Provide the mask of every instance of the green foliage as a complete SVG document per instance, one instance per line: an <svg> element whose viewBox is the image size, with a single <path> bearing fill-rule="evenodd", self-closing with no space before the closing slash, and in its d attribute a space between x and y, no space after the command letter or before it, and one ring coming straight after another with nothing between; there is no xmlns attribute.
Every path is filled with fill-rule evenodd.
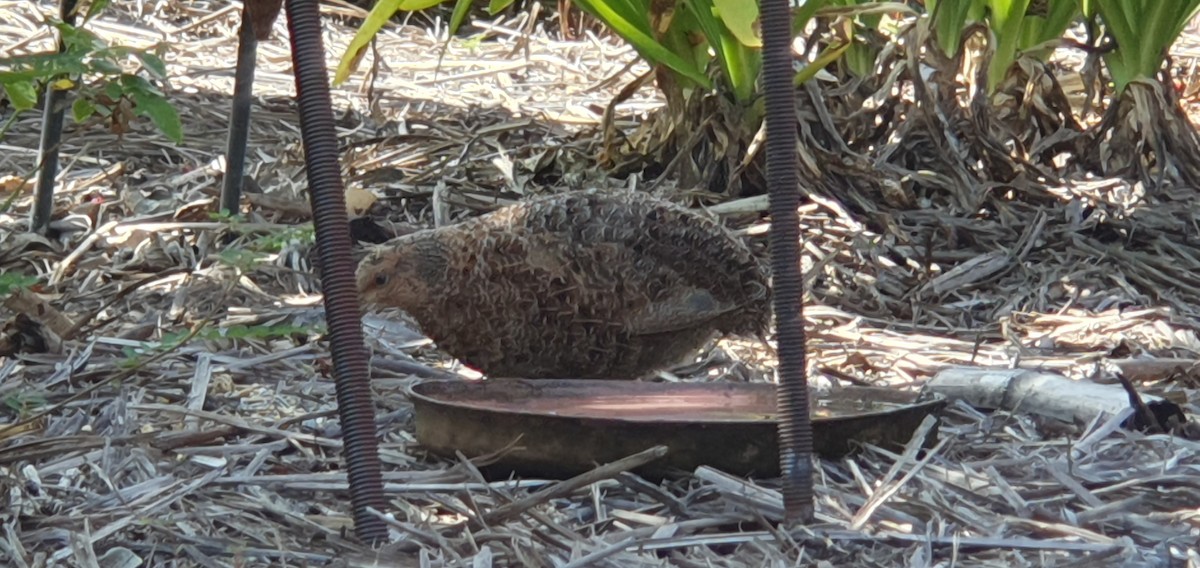
<svg viewBox="0 0 1200 568"><path fill-rule="evenodd" d="M1103 57L1119 94L1132 82L1141 79L1154 78L1165 60L1168 48L1181 35L1184 28L1200 7L1200 0L1088 0L1082 8L1096 10L1103 22L1108 33L1114 38L1117 46Z"/></svg>
<svg viewBox="0 0 1200 568"><path fill-rule="evenodd" d="M270 254L278 253L293 242L308 244L315 242L315 230L311 223L258 235L240 246L231 245L224 248L217 255L218 262L243 272L251 271ZM217 213L210 213L209 217L213 220L229 224L231 231L238 232L243 220L241 216L223 210Z"/></svg>
<svg viewBox="0 0 1200 568"><path fill-rule="evenodd" d="M677 3L670 9L655 15L651 10L655 3L650 0L576 0L579 7L602 21L618 35L627 41L650 63L671 70L685 86L709 89L713 86L707 73L710 63L716 62L736 101L747 101L753 97L760 66L759 50L761 46L754 24L758 16L757 3L740 0L692 0ZM392 15L399 11L424 9L445 0L381 0L372 9L340 60L333 84L342 83L357 65L370 41ZM460 27L472 0L457 0L450 24L451 34ZM489 10L499 11L511 3L505 0L489 0ZM659 23L661 33L655 30L654 23Z"/></svg>
<svg viewBox="0 0 1200 568"><path fill-rule="evenodd" d="M749 102L755 94L755 83L761 70L761 40L751 24L758 18L757 3L739 0L697 0L693 2L684 3L684 7L691 7L694 11L698 25L707 41L704 45L703 57L697 59L697 65L702 71L708 67L708 47L713 49L725 80L732 89L735 100L742 102ZM681 31L687 36L694 34L695 27L689 25Z"/></svg>
<svg viewBox="0 0 1200 568"><path fill-rule="evenodd" d="M15 110L20 111L31 109L36 105L37 99L37 89L35 85L32 81L13 81L2 83L7 97ZM3 74L0 72L0 82L4 79Z"/></svg>
<svg viewBox="0 0 1200 568"><path fill-rule="evenodd" d="M118 365L126 369L136 367L149 357L180 347L187 341L196 339L209 341L228 340L264 340L290 338L297 336L307 336L325 333L325 328L319 325L307 326L281 325L258 325L254 326L237 325L224 328L207 327L194 334L189 330L169 332L164 332L158 341L146 341L137 346L127 346L122 348L123 359Z"/></svg>
<svg viewBox="0 0 1200 568"><path fill-rule="evenodd" d="M182 141L183 135L181 122L177 111L167 100L163 93L142 77L134 75L121 75L120 82L123 89L123 96L131 97L135 105L134 110L137 115L147 117L169 138L177 143Z"/></svg>
<svg viewBox="0 0 1200 568"><path fill-rule="evenodd" d="M869 44L865 39L864 30L879 30L883 21L883 12L878 8L894 9L890 4L873 0L825 0L824 4L835 10L839 17L848 19L839 27L835 23L835 28L844 29L845 45L833 45L842 48L829 52L832 60L843 59L850 70L856 76L863 77L872 73L878 53L878 48Z"/></svg>
<svg viewBox="0 0 1200 568"><path fill-rule="evenodd" d="M489 14L494 15L510 6L514 0L489 0L488 9ZM462 2L460 4L469 5L469 2ZM458 7L456 3L456 12Z"/></svg>
<svg viewBox="0 0 1200 568"><path fill-rule="evenodd" d="M267 256L263 253L236 247L229 247L221 250L217 256L217 261L220 263L243 272L250 272Z"/></svg>
<svg viewBox="0 0 1200 568"><path fill-rule="evenodd" d="M93 0L89 6L84 18L84 23L91 20L100 13L111 3L110 0Z"/></svg>
<svg viewBox="0 0 1200 568"><path fill-rule="evenodd" d="M372 8L361 26L351 41L341 59L332 81L332 85L338 85L345 81L353 71L365 53L366 48L377 33L396 12L403 11L415 11L425 9L440 4L447 0L379 0ZM461 4L465 4L468 8L470 0L462 0ZM455 17L460 16L456 5ZM465 17L466 12L465 7L461 16ZM457 29L452 19L452 29Z"/></svg>
<svg viewBox="0 0 1200 568"><path fill-rule="evenodd" d="M1080 13L1078 3L1070 0L1046 0L1039 9L1030 9L1036 3L1032 0L928 0L927 5L931 15L936 41L948 56L956 56L962 34L968 25L979 22L986 22L995 40L988 72L988 89L994 92L1015 61L1022 55L1031 56L1044 61L1051 54L1042 44L1061 37Z"/></svg>
<svg viewBox="0 0 1200 568"><path fill-rule="evenodd" d="M953 57L957 55L962 32L969 24L982 21L985 17L986 9L985 2L978 0L926 0L926 7L930 16L936 42L948 57Z"/></svg>
<svg viewBox="0 0 1200 568"><path fill-rule="evenodd" d="M1080 17L1082 13L1078 4L1067 0L1047 0L1045 13L1034 13L1027 11L1021 27L1020 36L1017 41L1018 49L1023 53L1032 55L1043 61L1047 60L1052 50L1047 49L1039 49L1040 46L1061 38L1069 27Z"/></svg>
<svg viewBox="0 0 1200 568"><path fill-rule="evenodd" d="M116 124L125 120L121 109L132 105L134 115L147 117L160 131L177 143L182 140L182 125L177 112L158 89L145 76L160 81L166 79L166 65L160 57L151 51L122 46L111 46L90 31L56 21L53 25L64 46L63 52L0 58L0 84L15 110L19 112L35 108L39 89L69 90L78 87L77 98L72 107L72 119L80 123L98 114ZM105 1L92 3L84 20L93 17L109 3ZM123 66L130 62L137 70L127 73Z"/></svg>
<svg viewBox="0 0 1200 568"><path fill-rule="evenodd" d="M284 228L280 230L260 235L247 244L247 248L261 252L279 252L285 246L293 241L309 244L315 242L315 230L312 224L304 224ZM211 220L228 224L233 231L241 231L240 227L244 220L241 215L232 213L226 210L208 214Z"/></svg>
<svg viewBox="0 0 1200 568"><path fill-rule="evenodd" d="M183 344L192 334L188 331L178 331L174 332L164 332L160 340L143 342L138 347L128 346L122 348L122 352L125 358L119 362L119 366L126 368L133 368L142 364L144 358L163 352L175 349Z"/></svg>
<svg viewBox="0 0 1200 568"><path fill-rule="evenodd" d="M725 91L736 101L747 105L758 96L756 84L761 70L761 39L757 30L758 2L739 0L576 0L575 4L599 20L633 47L649 63L670 73L677 88L684 90L713 88L712 71L716 70ZM343 82L357 65L371 39L397 11L424 9L439 2L433 0L381 0L373 8L340 60L334 83ZM869 0L808 0L793 12L793 30L800 31L818 11L827 6L844 8L836 16L849 18L861 26L878 27L883 13L912 11L904 4L896 2L873 2ZM848 53L853 71L864 75L872 69L877 54L875 48L856 40L852 29L846 41L827 46L812 65L796 74L797 85L808 79L820 69ZM472 0L456 0L449 30L454 34L465 18ZM510 5L512 0L489 0L488 9L493 13ZM668 95L668 101L680 99Z"/></svg>
<svg viewBox="0 0 1200 568"><path fill-rule="evenodd" d="M579 7L601 21L620 37L630 43L639 54L651 64L669 69L686 82L704 89L711 88L711 83L705 73L707 61L711 58L707 50L711 45L723 65L738 65L740 57L730 52L738 49L733 45L725 45L726 26L712 26L716 18L712 0L676 4L670 9L659 14L661 33L657 33L651 19L652 0L578 0ZM743 76L736 69L731 76L727 67L726 72L735 93L739 91L737 83ZM705 38L703 42L697 40L697 36Z"/></svg>
<svg viewBox="0 0 1200 568"><path fill-rule="evenodd" d="M226 209L223 209L219 211L208 215L209 219L213 221L225 223L235 226L243 221L243 220L240 214L234 213Z"/></svg>
<svg viewBox="0 0 1200 568"><path fill-rule="evenodd" d="M291 227L278 231L261 235L251 242L249 246L256 251L271 253L281 252L285 247L293 242L298 242L304 244L311 244L315 242L315 231L312 225L302 225L295 227Z"/></svg>
<svg viewBox="0 0 1200 568"><path fill-rule="evenodd" d="M16 414L22 418L47 405L47 399L42 393L17 392L4 397L4 405Z"/></svg>
<svg viewBox="0 0 1200 568"><path fill-rule="evenodd" d="M987 18L995 39L992 58L988 71L988 88L994 90L998 86L1004 75L1016 58L1019 40L1022 35L1021 30L1030 0L986 0Z"/></svg>
<svg viewBox="0 0 1200 568"><path fill-rule="evenodd" d="M271 325L262 325L254 326L236 325L225 328L210 329L202 332L201 337L208 340L225 339L280 339L301 335L305 336L324 333L324 328L319 326Z"/></svg>
<svg viewBox="0 0 1200 568"><path fill-rule="evenodd" d="M19 289L28 288L38 282L38 278L20 273L10 272L0 272L0 297L4 297Z"/></svg>

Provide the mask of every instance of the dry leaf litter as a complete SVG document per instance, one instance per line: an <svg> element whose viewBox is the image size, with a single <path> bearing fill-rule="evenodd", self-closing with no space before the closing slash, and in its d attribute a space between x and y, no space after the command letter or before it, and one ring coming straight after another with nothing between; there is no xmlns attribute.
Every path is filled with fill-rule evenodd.
<svg viewBox="0 0 1200 568"><path fill-rule="evenodd" d="M70 213L55 221L63 236L50 240L21 232L30 197L0 216L0 270L41 275L37 297L66 315L60 351L0 358L0 393L5 403L0 475L6 505L0 515L0 558L5 566L281 566L362 565L376 557L346 538L351 529L327 345L318 340L322 320L317 289L284 17L260 48L247 172L262 190L250 193L246 235L227 243L210 212L219 187L240 4L201 2L116 3L87 27L111 42L143 48L169 39L170 99L183 117L186 140L176 147L140 119L121 137L96 124L66 126L58 205ZM774 480L738 479L705 468L686 479L654 484L627 472L606 470L601 481L483 480L469 461L449 462L430 457L416 444L403 388L420 377L464 374L394 314L367 314L390 518L397 540L378 561L387 566L1200 566L1200 464L1195 441L1127 432L1108 422L1062 430L1021 415L950 405L931 453L869 449L854 458L822 462L817 477L817 522L807 531L780 533L772 527L782 508ZM1116 178L1035 187L1036 199L1006 201L1002 214L976 219L931 206L896 209L863 195L818 196L802 209L809 291L806 315L813 380L914 387L950 365L1024 366L1106 381L1100 363L1113 361L1145 391L1168 395L1196 415L1200 262L1193 249L1200 214L1191 188L1164 195ZM510 17L479 25L487 39L458 38L437 64L441 40L419 16L410 27L388 27L358 72L333 92L352 208L377 203L395 225L443 224L526 196L585 186L628 187L646 180L608 178L593 164L600 138L595 129L614 93L647 69L620 40L589 34L570 42ZM771 362L753 343L722 342L674 375L695 380L766 380ZM29 53L53 46L42 19L56 11L54 2L0 1L0 52ZM764 250L763 198L724 201L667 183L661 189L681 201L711 205ZM20 115L0 143L0 173L27 176L34 169L40 114ZM366 12L336 0L322 6L330 70ZM629 128L661 104L648 86L617 107L618 127ZM1200 56L1194 33L1173 54L1185 67ZM870 215L847 214L849 201Z"/></svg>

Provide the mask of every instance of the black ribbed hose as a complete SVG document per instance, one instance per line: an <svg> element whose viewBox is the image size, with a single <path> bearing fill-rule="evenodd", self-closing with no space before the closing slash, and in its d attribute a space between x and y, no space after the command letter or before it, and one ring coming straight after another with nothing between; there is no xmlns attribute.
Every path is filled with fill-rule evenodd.
<svg viewBox="0 0 1200 568"><path fill-rule="evenodd" d="M40 167L35 195L35 199L30 218L30 230L44 235L48 229L53 209L53 199L59 163L60 147L67 96L67 91L55 88L57 77L46 85L44 101L43 117L38 158ZM77 0L60 0L59 17L66 24L74 26ZM60 53L65 51L65 46L60 36L57 47Z"/></svg>
<svg viewBox="0 0 1200 568"><path fill-rule="evenodd" d="M760 0L760 17L763 40L762 57L762 81L765 98L767 177L771 221L769 244L772 269L774 314L776 319L779 366L778 377L779 446L786 520L793 522L809 522L813 514L812 428L809 413L809 399L806 373L805 338L802 302L803 284L800 253L800 234L798 208L800 204L797 168L797 129L794 96L794 77L789 0Z"/></svg>
<svg viewBox="0 0 1200 568"><path fill-rule="evenodd" d="M286 0L286 7L310 199L313 212L317 251L321 265L321 279L335 375L336 396L343 433L344 449L356 535L371 546L387 539L387 528L382 520L368 511L369 506L384 512L386 503L383 492L368 371L368 358L363 339L359 301L354 274L355 269L334 127L317 0Z"/></svg>

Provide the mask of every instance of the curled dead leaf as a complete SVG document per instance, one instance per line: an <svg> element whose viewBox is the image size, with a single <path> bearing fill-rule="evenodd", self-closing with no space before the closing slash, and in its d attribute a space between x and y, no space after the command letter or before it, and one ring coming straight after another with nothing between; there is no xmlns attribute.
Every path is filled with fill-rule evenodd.
<svg viewBox="0 0 1200 568"><path fill-rule="evenodd" d="M367 212L371 207L377 201L377 197L371 192L367 190L359 188L352 188L346 190L345 194L347 211L352 215L361 215Z"/></svg>
<svg viewBox="0 0 1200 568"><path fill-rule="evenodd" d="M32 184L30 181L15 175L6 175L1 177L0 178L0 191L6 192L23 191L32 188Z"/></svg>

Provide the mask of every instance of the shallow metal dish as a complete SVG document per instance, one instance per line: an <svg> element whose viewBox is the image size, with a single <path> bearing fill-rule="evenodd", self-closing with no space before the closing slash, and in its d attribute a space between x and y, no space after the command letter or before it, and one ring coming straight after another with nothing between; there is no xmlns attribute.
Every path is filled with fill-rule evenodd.
<svg viewBox="0 0 1200 568"><path fill-rule="evenodd" d="M667 456L637 471L645 476L658 477L689 473L702 464L741 476L776 477L779 473L774 385L759 383L669 383L586 380L500 380L480 381L442 380L418 383L407 389L415 407L416 437L421 444L438 455L453 456L457 450L470 458L512 448L487 469L489 474L558 477L574 475L660 444L669 447ZM863 442L892 448L905 444L926 415L937 412L946 404L943 398L917 400L918 393L879 388L849 387L822 394L813 401L814 448L819 455L834 458L846 455Z"/></svg>

